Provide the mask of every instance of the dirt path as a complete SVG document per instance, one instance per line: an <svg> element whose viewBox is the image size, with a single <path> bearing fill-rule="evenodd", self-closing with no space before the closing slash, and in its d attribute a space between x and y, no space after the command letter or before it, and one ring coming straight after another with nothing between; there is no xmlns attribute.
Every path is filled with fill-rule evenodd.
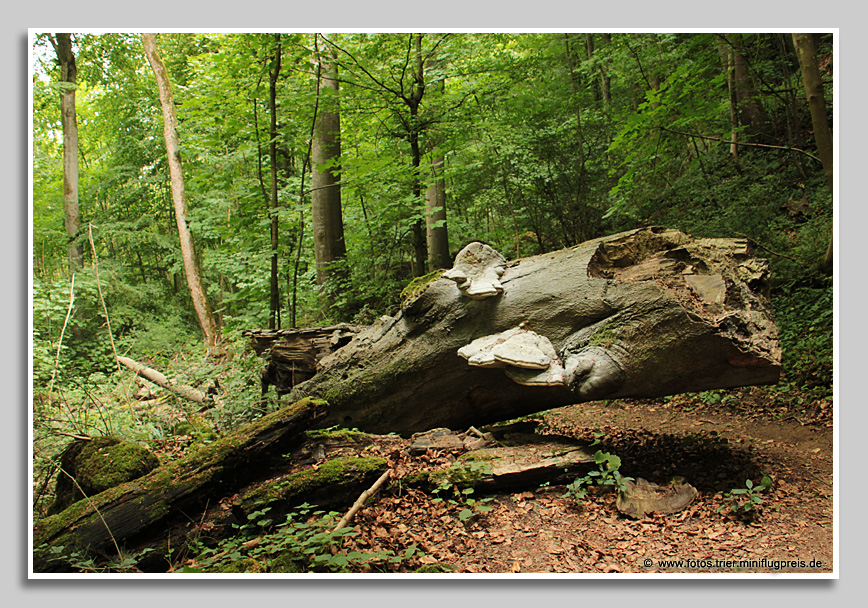
<svg viewBox="0 0 868 608"><path fill-rule="evenodd" d="M539 488L519 493L496 495L487 504L493 509L462 524L455 515L463 506L434 501L419 491L387 496L356 518L362 532L358 540L360 549L389 548L399 551L414 543L426 554L418 563L447 564L456 572L635 573L662 572L780 572L803 573L831 572L833 566L832 477L833 436L830 421L821 418L811 425L802 424L769 408L755 407L746 412L678 400L597 402L553 410L542 416L547 432L602 442L596 447L622 457L621 473L661 483L679 474L699 490L699 497L682 513L632 520L616 511L612 493L591 494L581 503L563 496L564 486ZM757 484L764 474L775 479L756 516L750 520L717 510L730 490L744 487L748 478Z"/></svg>

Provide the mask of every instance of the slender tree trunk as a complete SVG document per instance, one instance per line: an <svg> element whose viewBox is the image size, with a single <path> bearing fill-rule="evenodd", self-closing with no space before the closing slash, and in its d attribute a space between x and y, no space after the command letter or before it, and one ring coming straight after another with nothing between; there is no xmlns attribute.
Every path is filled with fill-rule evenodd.
<svg viewBox="0 0 868 608"><path fill-rule="evenodd" d="M319 106L311 152L312 200L312 218L317 277L317 285L324 285L328 279L337 276L333 264L346 256L346 249L342 216L340 178L340 166L327 166L338 161L341 155L339 85L334 51L326 45L318 55L320 75L319 96Z"/></svg>
<svg viewBox="0 0 868 608"><path fill-rule="evenodd" d="M180 146L176 126L176 118L170 80L166 69L160 57L156 44L156 34L144 32L141 36L145 53L156 77L164 120L164 137L167 151L173 202L182 255L187 282L198 321L205 338L205 345L210 355L219 351L220 332L211 312L201 280L200 271L187 221L187 206L180 154Z"/></svg>
<svg viewBox="0 0 868 608"><path fill-rule="evenodd" d="M278 265L279 227L277 168L278 164L277 159L277 81L279 77L281 66L281 33L274 34L275 42L275 48L272 68L269 75L270 139L269 151L270 157L270 214L271 218L270 227L271 253L270 286L270 308L269 327L274 330L278 325L280 303L278 279L279 275Z"/></svg>
<svg viewBox="0 0 868 608"><path fill-rule="evenodd" d="M738 105L733 65L733 49L722 39L718 39L718 50L721 60L724 72L727 77L727 82L730 99L730 116L731 134L730 155L738 164L738 147L737 143L739 122L738 121Z"/></svg>
<svg viewBox="0 0 868 608"><path fill-rule="evenodd" d="M607 110L611 107L611 79L607 67L603 65L600 66L602 99ZM603 38L606 44L607 45L611 44L611 34L604 33Z"/></svg>
<svg viewBox="0 0 868 608"><path fill-rule="evenodd" d="M581 175L584 174L585 159L581 115L581 110L578 101L578 86L577 77L575 73L572 52L568 33L564 35L564 42L569 73L573 100L573 105L577 121L577 126L576 130L577 138L577 150L579 155Z"/></svg>
<svg viewBox="0 0 868 608"><path fill-rule="evenodd" d="M585 36L585 44L587 57L589 61L593 61L595 49L594 38L593 33L587 33ZM603 99L602 88L602 80L592 80L592 89L595 102L599 102Z"/></svg>
<svg viewBox="0 0 868 608"><path fill-rule="evenodd" d="M444 157L435 153L431 163L434 180L429 186L426 193L426 227L428 254L430 270L450 268L451 262L446 221L446 204L445 181L443 174Z"/></svg>
<svg viewBox="0 0 868 608"><path fill-rule="evenodd" d="M822 81L816 59L816 52L812 34L793 33L793 39L802 73L808 103L811 113L813 129L818 152L830 191L833 191L833 144L832 135L826 114L826 104L823 91ZM831 275L833 259L833 246L831 236L823 262L824 271Z"/></svg>
<svg viewBox="0 0 868 608"><path fill-rule="evenodd" d="M414 80L411 95L404 99L410 110L409 130L408 137L411 148L411 154L413 169L413 196L415 201L421 201L422 193L420 167L422 154L419 141L420 129L418 122L418 112L425 90L425 83L421 45L423 34L412 34L412 40L415 45L416 59L413 72ZM417 219L411 225L411 231L413 239L414 257L414 275L419 276L424 275L428 256L427 242L423 228L423 220Z"/></svg>
<svg viewBox="0 0 868 608"><path fill-rule="evenodd" d="M69 266L72 271L82 267L82 249L77 240L81 224L78 193L78 162L79 150L75 100L76 90L77 69L69 33L58 33L53 41L61 69L60 83L61 111L61 120L63 136L63 194L65 218L65 226L68 237L68 250Z"/></svg>
<svg viewBox="0 0 868 608"><path fill-rule="evenodd" d="M427 249L429 270L444 269L451 267L451 259L446 221L446 195L444 171L444 158L442 153L437 150L436 145L431 154L431 168L433 181L429 185L425 195L426 211L425 209L426 225ZM445 80L441 79L434 84L434 92L441 97L445 92ZM428 59L428 69L437 68L437 61L433 59Z"/></svg>

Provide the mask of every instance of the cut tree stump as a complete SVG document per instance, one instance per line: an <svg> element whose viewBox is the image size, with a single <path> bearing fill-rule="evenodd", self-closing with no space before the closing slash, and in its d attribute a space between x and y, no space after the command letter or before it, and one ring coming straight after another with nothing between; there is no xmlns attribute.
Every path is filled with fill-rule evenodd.
<svg viewBox="0 0 868 608"><path fill-rule="evenodd" d="M628 397L649 397L777 382L780 370L780 345L769 307L768 262L755 258L746 239L696 239L678 231L649 227L597 239L572 248L508 262L489 246L474 242L457 255L455 267L405 298L400 312L356 333L348 344L319 359L312 377L289 388L291 400L312 396L328 401L331 413L318 424L325 426L339 425L375 433L394 432L405 435L438 427L461 428L515 418L555 407L595 400Z"/></svg>

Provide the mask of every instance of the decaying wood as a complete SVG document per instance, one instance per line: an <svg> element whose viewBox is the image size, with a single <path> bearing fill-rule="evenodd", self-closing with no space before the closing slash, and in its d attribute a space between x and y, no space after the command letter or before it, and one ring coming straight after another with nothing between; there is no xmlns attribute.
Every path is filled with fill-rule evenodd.
<svg viewBox="0 0 868 608"><path fill-rule="evenodd" d="M263 393L272 385L276 386L277 394L286 394L294 385L309 379L315 375L319 361L348 343L363 327L347 324L339 324L325 327L274 330L266 329L245 330L242 334L250 339L253 350L268 361L261 375Z"/></svg>
<svg viewBox="0 0 868 608"><path fill-rule="evenodd" d="M600 238L569 249L509 262L485 244L470 244L456 259L455 267L406 300L397 314L357 333L349 344L320 359L311 378L293 386L290 397L316 396L329 402L331 414L320 424L355 427L368 432L408 434L437 427L460 428L504 420L568 404L619 397L647 397L776 382L780 372L780 345L769 307L768 263L755 257L747 239L696 239L678 231L651 227Z"/></svg>
<svg viewBox="0 0 868 608"><path fill-rule="evenodd" d="M34 571L50 570L54 557L47 547L64 547L68 552L84 548L97 553L111 553L115 539L120 545L132 546L144 535L165 536L170 521L189 513L200 513L206 505L234 491L257 473L257 464L275 454L282 454L303 442L304 432L316 419L325 415L326 407L321 401L303 400L266 416L184 458L161 467L147 475L76 503L60 513L35 522L33 535L34 557Z"/></svg>
<svg viewBox="0 0 868 608"><path fill-rule="evenodd" d="M116 357L119 363L132 370L139 376L186 399L200 404L204 404L208 398L202 391L186 385L176 383L168 379L165 375L158 371L143 365L127 357L120 356Z"/></svg>

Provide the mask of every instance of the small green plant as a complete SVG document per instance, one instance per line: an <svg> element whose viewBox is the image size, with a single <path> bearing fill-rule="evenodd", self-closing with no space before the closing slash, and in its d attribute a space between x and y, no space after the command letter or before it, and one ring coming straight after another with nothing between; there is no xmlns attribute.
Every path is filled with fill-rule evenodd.
<svg viewBox="0 0 868 608"><path fill-rule="evenodd" d="M77 550L67 551L67 546L48 546L44 544L37 548L41 550L46 549L48 558L61 560L79 572L108 573L134 573L141 572L137 566L138 562L148 553L154 548L146 548L136 553L123 553L116 558L100 564L84 550Z"/></svg>
<svg viewBox="0 0 868 608"><path fill-rule="evenodd" d="M491 511L492 507L487 504L492 498L475 499L471 495L476 491L471 487L461 489L457 486L448 481L442 481L433 492L435 495L451 489L452 493L452 498L444 498L440 496L435 497L432 502L439 503L444 501L456 507L462 507L458 514L458 519L463 522L468 520L475 514Z"/></svg>
<svg viewBox="0 0 868 608"><path fill-rule="evenodd" d="M605 437L606 433L599 430L598 426L597 429L593 432L594 440L589 447L592 447L602 443L602 439Z"/></svg>
<svg viewBox="0 0 868 608"><path fill-rule="evenodd" d="M476 513L488 512L493 508L486 503L490 502L492 498L475 499L470 496L474 493L474 488L466 488L460 491L464 507L458 514L459 520L463 522L471 518Z"/></svg>
<svg viewBox="0 0 868 608"><path fill-rule="evenodd" d="M770 476L763 476L759 485L755 485L752 480L747 479L744 488L736 488L728 492L724 496L724 503L717 508L718 514L728 508L732 513L739 514L752 515L762 503L761 493L768 491L771 487L773 482Z"/></svg>
<svg viewBox="0 0 868 608"><path fill-rule="evenodd" d="M566 491L561 497L569 497L579 502L585 499L587 495L587 487L594 485L605 487L613 487L619 491L626 490L626 482L635 480L635 478L624 476L620 473L621 459L616 455L599 450L594 454L595 462L598 466L598 470L589 472L586 476L577 479L566 486Z"/></svg>

